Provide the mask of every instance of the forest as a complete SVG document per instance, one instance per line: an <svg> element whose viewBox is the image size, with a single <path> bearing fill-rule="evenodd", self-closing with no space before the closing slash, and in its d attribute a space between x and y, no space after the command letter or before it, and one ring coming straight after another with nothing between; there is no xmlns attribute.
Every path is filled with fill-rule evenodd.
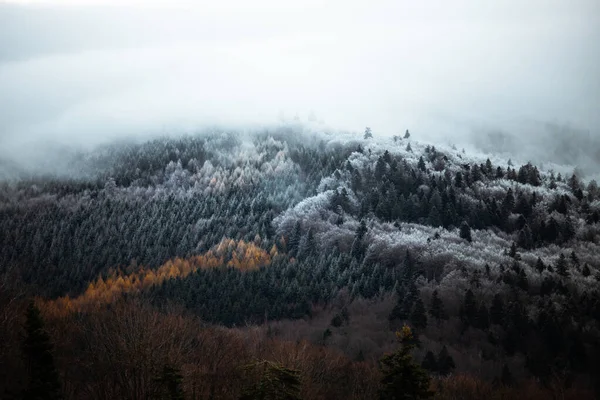
<svg viewBox="0 0 600 400"><path fill-rule="evenodd" d="M24 173L0 181L0 398L13 399L513 399L593 399L600 395L600 258L600 189L595 181L493 156L468 153L455 147L421 141L409 131L388 139L367 128L363 134L314 132L297 124L246 132L219 130L161 137L146 141L121 141L69 156L70 171L64 174Z"/></svg>

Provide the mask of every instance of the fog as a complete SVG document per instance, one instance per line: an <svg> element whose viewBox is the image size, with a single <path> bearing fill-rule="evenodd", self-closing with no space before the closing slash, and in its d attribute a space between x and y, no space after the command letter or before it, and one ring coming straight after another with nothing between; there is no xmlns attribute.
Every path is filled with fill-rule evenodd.
<svg viewBox="0 0 600 400"><path fill-rule="evenodd" d="M303 122L314 113L324 128L359 131L370 125L375 135L390 136L410 129L416 137L496 152L505 152L516 160L576 164L588 175L600 171L600 3L596 0L557 1L551 0L482 2L478 1L326 1L283 2L266 0L247 2L227 0L199 5L154 1L49 1L0 3L0 159L0 169L44 165L62 154L61 145L83 149L118 138L142 138L173 132L192 131L216 125L243 129L275 124L298 117Z"/></svg>

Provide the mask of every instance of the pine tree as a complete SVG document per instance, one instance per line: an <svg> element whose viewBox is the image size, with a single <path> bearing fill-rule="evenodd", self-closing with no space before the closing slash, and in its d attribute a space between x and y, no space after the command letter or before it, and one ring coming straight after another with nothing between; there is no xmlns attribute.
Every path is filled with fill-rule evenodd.
<svg viewBox="0 0 600 400"><path fill-rule="evenodd" d="M39 310L32 301L26 310L25 337L22 347L25 364L27 368L29 376L28 385L24 395L24 399L39 400L53 400L62 398L58 373L55 366L52 352L53 348L50 338L44 327L44 323Z"/></svg>
<svg viewBox="0 0 600 400"><path fill-rule="evenodd" d="M372 132L370 127L366 127L365 130L364 135L364 139L368 139L373 138Z"/></svg>
<svg viewBox="0 0 600 400"><path fill-rule="evenodd" d="M517 246L515 242L513 242L510 249L509 254L510 257L516 260L520 260L520 256L517 251Z"/></svg>
<svg viewBox="0 0 600 400"><path fill-rule="evenodd" d="M424 160L422 156L419 159L417 167L422 171L426 171L426 165Z"/></svg>
<svg viewBox="0 0 600 400"><path fill-rule="evenodd" d="M485 167L485 171L488 176L492 176L491 175L493 172L493 166L491 160L488 158L486 161Z"/></svg>
<svg viewBox="0 0 600 400"><path fill-rule="evenodd" d="M432 351L428 351L425 356L422 362L421 367L431 372L437 372L438 369L437 362L436 358Z"/></svg>
<svg viewBox="0 0 600 400"><path fill-rule="evenodd" d="M572 262L574 266L579 266L580 264L579 258L575 252L576 251L572 251L570 257Z"/></svg>
<svg viewBox="0 0 600 400"><path fill-rule="evenodd" d="M245 367L246 371L250 372L250 380L249 384L243 391L240 400L299 400L301 383L300 378L300 374L297 370L291 369L270 361L263 360L251 364ZM253 376L252 372L259 374L259 377Z"/></svg>
<svg viewBox="0 0 600 400"><path fill-rule="evenodd" d="M441 215L437 207L433 206L430 210L428 218L428 224L434 227L439 227L443 225Z"/></svg>
<svg viewBox="0 0 600 400"><path fill-rule="evenodd" d="M430 313L435 319L439 320L443 319L447 319L447 314L446 314L442 300L440 298L437 290L434 290L432 297L431 307L430 309Z"/></svg>
<svg viewBox="0 0 600 400"><path fill-rule="evenodd" d="M408 129L407 129L404 136L404 139L406 139L410 138L410 134Z"/></svg>
<svg viewBox="0 0 600 400"><path fill-rule="evenodd" d="M515 206L515 200L514 195L512 189L508 189L508 190L504 199L502 203L502 212L504 216L508 216L513 210Z"/></svg>
<svg viewBox="0 0 600 400"><path fill-rule="evenodd" d="M541 273L546 269L546 267L541 258L538 257L537 262L536 260L536 265L535 267L538 272Z"/></svg>
<svg viewBox="0 0 600 400"><path fill-rule="evenodd" d="M420 297L419 297L416 302L410 317L410 322L417 328L421 329L425 329L427 325L427 318L424 304Z"/></svg>
<svg viewBox="0 0 600 400"><path fill-rule="evenodd" d="M590 269L588 264L586 262L583 267L581 272L584 277L588 277L591 273Z"/></svg>
<svg viewBox="0 0 600 400"><path fill-rule="evenodd" d="M379 393L380 400L391 400L402 399L409 400L423 399L432 397L434 393L429 390L430 382L430 378L425 370L414 362L411 352L414 348L412 332L409 327L405 325L396 335L400 343L400 348L394 352L383 356L380 361L380 369L383 376Z"/></svg>
<svg viewBox="0 0 600 400"><path fill-rule="evenodd" d="M455 178L454 183L457 188L461 188L463 185L463 175L461 172L457 172Z"/></svg>
<svg viewBox="0 0 600 400"><path fill-rule="evenodd" d="M351 251L352 256L359 260L364 256L365 248L364 244L363 239L368 230L365 220L362 220L355 234L355 239L354 239Z"/></svg>
<svg viewBox="0 0 600 400"><path fill-rule="evenodd" d="M565 255L561 253L557 262L556 266L556 270L558 274L564 277L568 276L569 274L567 268L567 261Z"/></svg>
<svg viewBox="0 0 600 400"><path fill-rule="evenodd" d="M438 372L442 375L447 375L452 372L455 368L455 363L453 359L449 354L445 345L443 347L438 355L437 360Z"/></svg>
<svg viewBox="0 0 600 400"><path fill-rule="evenodd" d="M469 225L466 221L463 221L460 227L460 237L463 239L467 240L468 242L472 242L472 238L471 229Z"/></svg>
<svg viewBox="0 0 600 400"><path fill-rule="evenodd" d="M520 230L518 237L518 245L523 248L526 249L531 249L533 246L533 237L532 232L529 226L529 225L526 224L523 229Z"/></svg>
<svg viewBox="0 0 600 400"><path fill-rule="evenodd" d="M375 172L375 179L377 180L381 180L385 174L387 170L387 166L386 162L383 156L379 157L376 163Z"/></svg>

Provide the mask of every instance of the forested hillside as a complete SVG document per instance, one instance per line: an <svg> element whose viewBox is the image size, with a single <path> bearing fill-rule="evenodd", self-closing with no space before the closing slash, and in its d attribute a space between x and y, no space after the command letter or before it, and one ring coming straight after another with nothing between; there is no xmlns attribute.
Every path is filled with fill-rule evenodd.
<svg viewBox="0 0 600 400"><path fill-rule="evenodd" d="M248 133L216 131L193 135L164 137L141 143L117 143L71 157L71 176L19 175L0 183L0 304L3 322L0 327L0 398L18 398L30 388L31 360L21 345L24 325L36 315L26 305L33 299L45 323L64 398L179 398L168 388L178 387L177 396L194 399L251 398L256 382L296 379L299 399L369 399L384 395L390 372L382 355L392 352L428 372L434 398L551 398L594 398L600 389L600 321L600 190L595 182L489 156L471 155L455 148L421 142L409 133L385 139L367 129L364 135L317 133L296 125Z"/></svg>

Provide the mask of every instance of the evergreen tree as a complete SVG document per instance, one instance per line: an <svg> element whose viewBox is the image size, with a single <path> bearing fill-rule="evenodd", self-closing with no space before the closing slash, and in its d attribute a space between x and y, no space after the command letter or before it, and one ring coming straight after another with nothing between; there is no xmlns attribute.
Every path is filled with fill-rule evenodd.
<svg viewBox="0 0 600 400"><path fill-rule="evenodd" d="M419 159L417 167L422 171L426 171L426 165L424 160L422 156Z"/></svg>
<svg viewBox="0 0 600 400"><path fill-rule="evenodd" d="M457 171L455 178L454 183L457 188L461 188L463 185L463 174L459 171L458 173Z"/></svg>
<svg viewBox="0 0 600 400"><path fill-rule="evenodd" d="M508 189L508 190L502 203L502 212L504 216L507 216L511 214L515 206L515 200L514 195L512 189Z"/></svg>
<svg viewBox="0 0 600 400"><path fill-rule="evenodd" d="M466 221L463 221L460 227L460 237L463 239L467 240L468 242L472 242L472 238L471 229L469 225Z"/></svg>
<svg viewBox="0 0 600 400"><path fill-rule="evenodd" d="M510 249L509 254L510 257L516 260L520 260L520 256L517 251L517 246L515 242L513 242Z"/></svg>
<svg viewBox="0 0 600 400"><path fill-rule="evenodd" d="M361 260L364 255L365 250L365 246L363 240L364 237L368 230L366 223L363 219L356 231L351 251L352 256L356 258L357 260Z"/></svg>
<svg viewBox="0 0 600 400"><path fill-rule="evenodd" d="M431 307L430 309L430 313L435 319L439 320L443 319L447 319L447 315L445 311L443 303L440 297L437 290L434 290L432 297Z"/></svg>
<svg viewBox="0 0 600 400"><path fill-rule="evenodd" d="M408 129L407 129L404 136L404 139L406 139L410 138L410 134Z"/></svg>
<svg viewBox="0 0 600 400"><path fill-rule="evenodd" d="M24 399L29 400L53 400L62 398L58 373L55 366L52 352L53 348L50 338L44 327L44 323L39 310L32 301L28 307L26 312L25 337L22 348L25 364L29 375L28 384L24 395Z"/></svg>
<svg viewBox="0 0 600 400"><path fill-rule="evenodd" d="M565 256L564 253L561 253L558 260L556 264L556 270L558 274L564 277L568 276L569 274L567 268L567 261Z"/></svg>
<svg viewBox="0 0 600 400"><path fill-rule="evenodd" d="M291 369L270 361L262 360L244 367L250 373L249 380L249 384L243 391L240 400L299 400L301 383L300 378L300 374L297 370ZM255 374L259 375L257 378Z"/></svg>
<svg viewBox="0 0 600 400"><path fill-rule="evenodd" d="M383 376L381 382L381 387L379 393L380 400L393 400L402 399L409 400L423 399L432 397L434 393L429 390L430 382L430 378L425 370L414 362L411 352L414 348L412 332L409 327L405 325L396 335L400 343L400 348L394 352L383 356L380 361L380 368Z"/></svg>
<svg viewBox="0 0 600 400"><path fill-rule="evenodd" d="M438 369L437 362L436 358L432 351L428 351L425 356L422 362L421 367L431 372L437 372Z"/></svg>
<svg viewBox="0 0 600 400"><path fill-rule="evenodd" d="M455 363L453 359L449 354L446 346L443 347L438 355L437 359L438 371L441 375L447 375L452 372L455 368Z"/></svg>
<svg viewBox="0 0 600 400"><path fill-rule="evenodd" d="M504 178L504 174L503 170L499 165L496 170L496 176L495 174L496 179L500 179Z"/></svg>
<svg viewBox="0 0 600 400"><path fill-rule="evenodd" d="M364 135L364 139L368 139L373 138L372 132L370 127L366 127L365 130Z"/></svg>
<svg viewBox="0 0 600 400"><path fill-rule="evenodd" d="M579 266L580 264L579 258L575 252L576 251L572 251L570 256L571 262L572 262L574 266Z"/></svg>
<svg viewBox="0 0 600 400"><path fill-rule="evenodd" d="M584 277L588 277L591 273L590 269L588 264L586 262L583 267L581 272Z"/></svg>
<svg viewBox="0 0 600 400"><path fill-rule="evenodd" d="M526 249L531 249L533 246L533 237L532 232L529 226L529 225L526 224L523 229L522 228L519 232L518 239L518 245L523 248Z"/></svg>
<svg viewBox="0 0 600 400"><path fill-rule="evenodd" d="M376 164L375 171L375 179L379 181L380 180L382 179L385 174L387 170L387 165L384 159L384 157L379 157Z"/></svg>
<svg viewBox="0 0 600 400"><path fill-rule="evenodd" d="M419 297L416 302L410 317L410 322L417 328L421 329L425 329L427 325L427 318L424 304L420 297Z"/></svg>
<svg viewBox="0 0 600 400"><path fill-rule="evenodd" d="M485 171L487 175L491 177L491 176L493 172L493 166L491 161L489 158L486 160L485 167Z"/></svg>
<svg viewBox="0 0 600 400"><path fill-rule="evenodd" d="M434 227L439 227L443 225L441 214L436 206L432 206L430 210L428 218L428 224Z"/></svg>
<svg viewBox="0 0 600 400"><path fill-rule="evenodd" d="M546 269L546 267L541 258L538 257L537 262L536 260L536 265L535 267L538 272L541 273Z"/></svg>

